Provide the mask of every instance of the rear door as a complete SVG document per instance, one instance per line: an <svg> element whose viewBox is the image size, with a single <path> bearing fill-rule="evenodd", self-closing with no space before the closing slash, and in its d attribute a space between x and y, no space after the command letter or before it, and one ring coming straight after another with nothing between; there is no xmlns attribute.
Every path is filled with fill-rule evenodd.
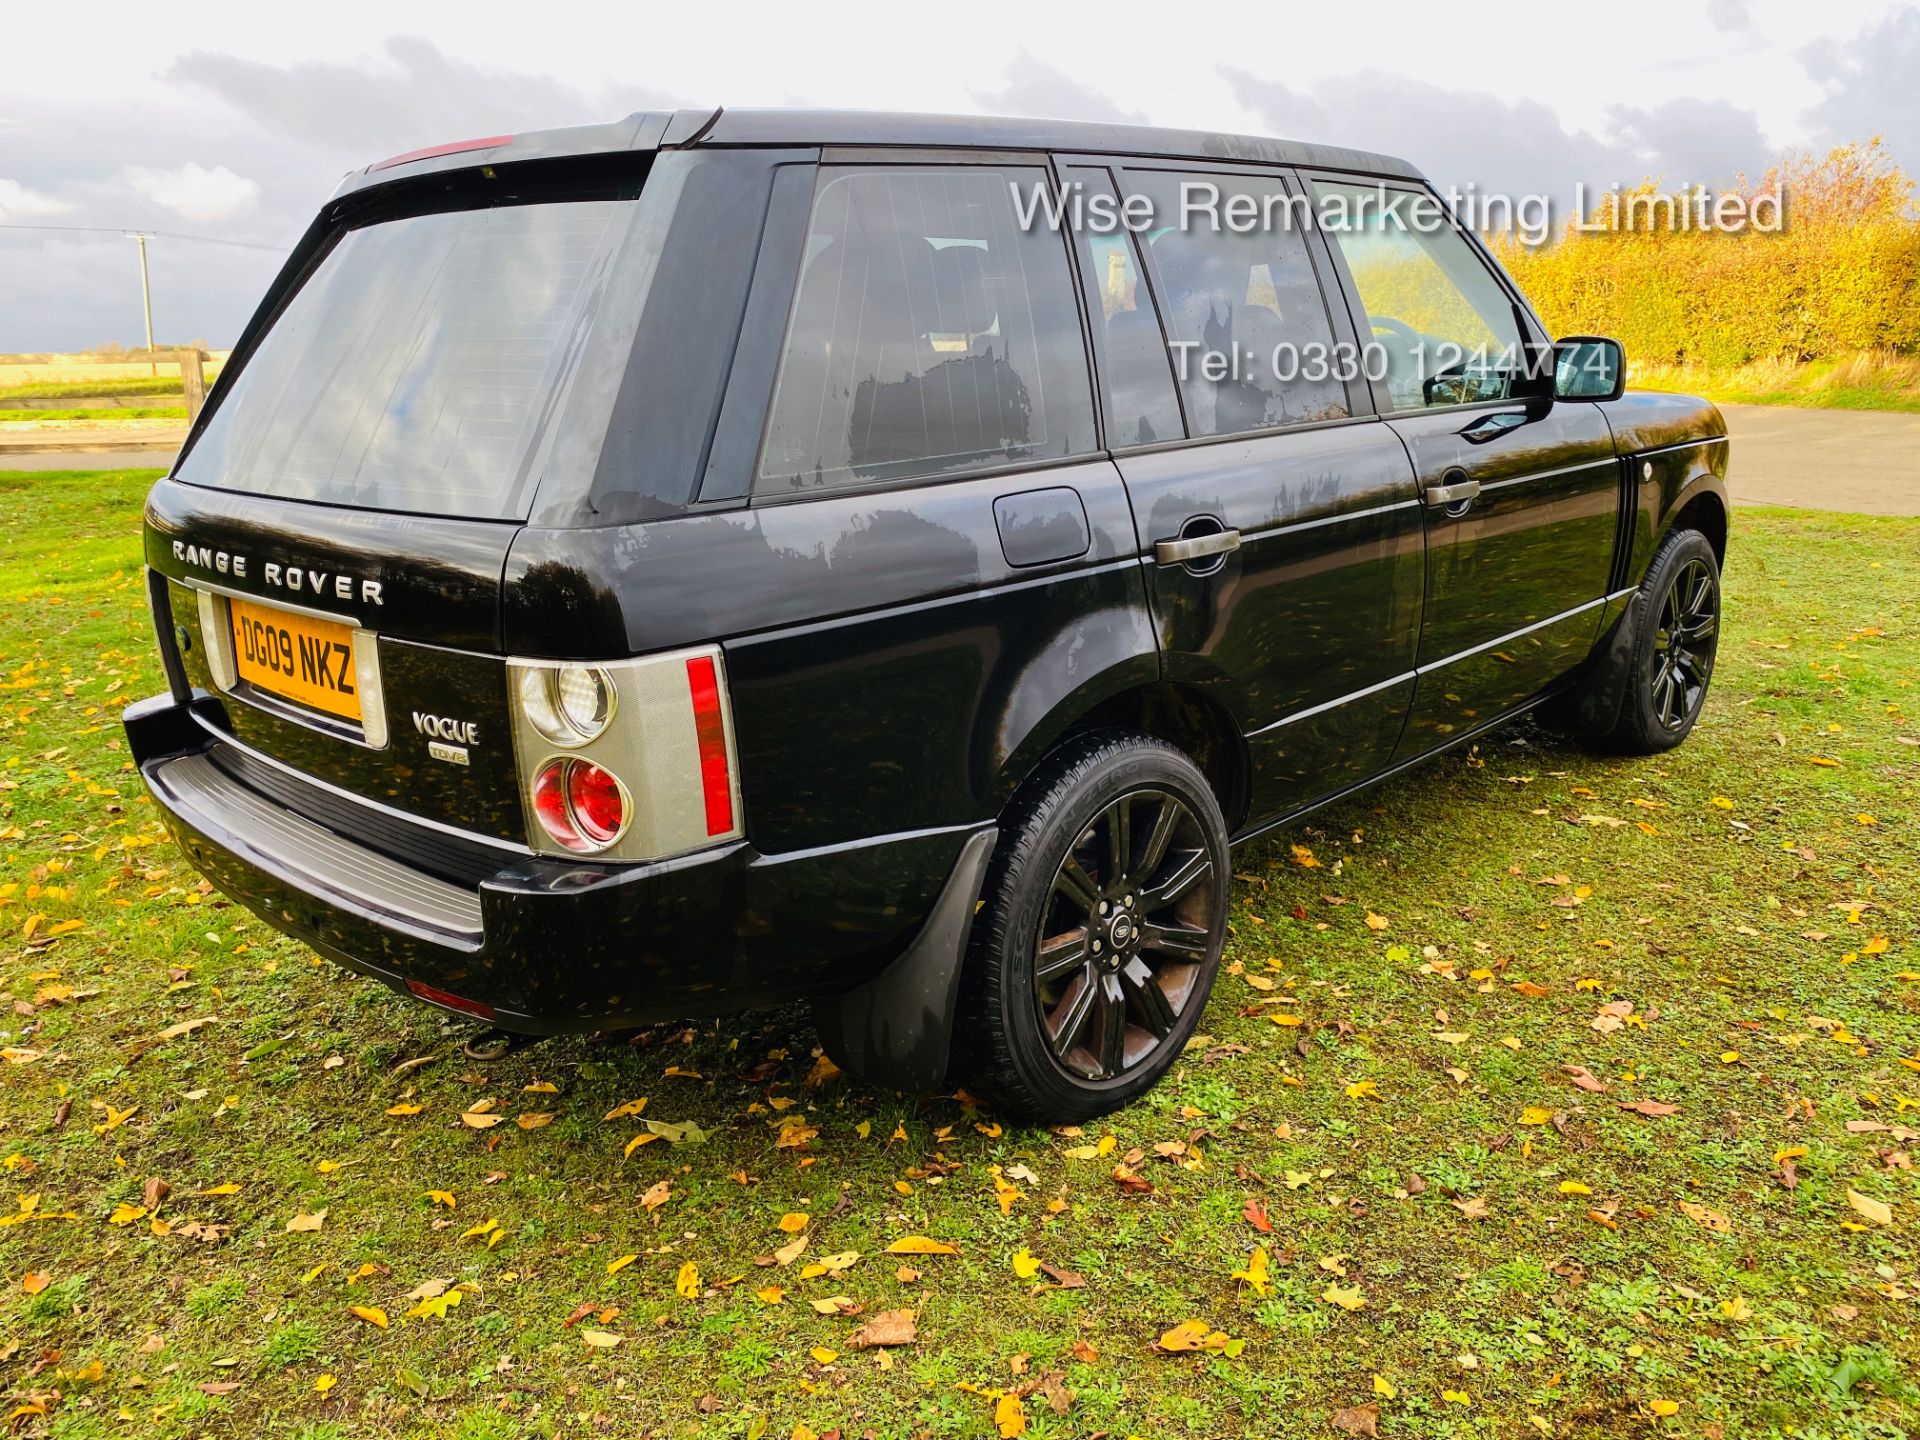
<svg viewBox="0 0 1920 1440"><path fill-rule="evenodd" d="M1023 773L1054 735L1043 727L1083 687L1104 687L1117 669L1149 684L1156 669L1126 491L1099 444L1082 323L1065 238L1042 225L1022 225L1018 206L1054 183L1045 154L895 149L835 148L781 178L696 514L667 524L616 530L627 631L637 649L716 639L724 643L750 840L765 854L842 844L898 829L949 864L964 827L999 809L1006 775ZM915 907L881 885L886 904L906 915ZM849 877L850 893L876 877Z"/></svg>
<svg viewBox="0 0 1920 1440"><path fill-rule="evenodd" d="M1528 395L1522 362L1527 342L1541 340L1510 287L1428 191L1415 186L1322 175L1311 179L1317 215L1330 237L1356 325L1367 338L1375 399L1411 455L1421 493L1427 545L1427 597L1418 653L1419 686L1398 758L1409 759L1512 712L1568 674L1586 658L1596 637L1611 564L1620 486L1611 432L1597 405Z"/></svg>
<svg viewBox="0 0 1920 1440"><path fill-rule="evenodd" d="M1411 697L1422 590L1421 526L1406 450L1371 410L1343 306L1329 306L1322 276L1328 262L1317 238L1296 223L1298 188L1284 171L1255 167L1167 162L1068 160L1062 178L1091 196L1116 184L1149 204L1155 222L1137 233L1078 233L1111 444L1131 495L1166 676L1213 695L1246 734L1252 773L1249 821L1257 823L1361 782L1387 765ZM1221 206L1258 206L1274 223L1240 234L1179 224L1183 187L1218 187Z"/></svg>

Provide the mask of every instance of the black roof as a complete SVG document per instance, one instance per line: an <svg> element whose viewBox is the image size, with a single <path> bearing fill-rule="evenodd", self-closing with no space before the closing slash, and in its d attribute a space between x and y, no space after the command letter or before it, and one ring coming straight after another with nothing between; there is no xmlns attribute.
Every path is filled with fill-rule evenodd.
<svg viewBox="0 0 1920 1440"><path fill-rule="evenodd" d="M1405 160L1361 150L1263 137L1129 125L1001 117L809 109L749 109L718 111L700 133L696 144L754 146L812 145L1037 150L1240 161L1327 168L1409 178L1422 178Z"/></svg>
<svg viewBox="0 0 1920 1440"><path fill-rule="evenodd" d="M388 181L480 165L624 151L693 146L808 146L1023 150L1282 164L1418 179L1421 174L1404 160L1361 150L1262 137L1128 125L1015 118L843 110L783 109L739 110L685 109L672 112L641 112L611 123L525 132L427 149L350 172L335 197Z"/></svg>

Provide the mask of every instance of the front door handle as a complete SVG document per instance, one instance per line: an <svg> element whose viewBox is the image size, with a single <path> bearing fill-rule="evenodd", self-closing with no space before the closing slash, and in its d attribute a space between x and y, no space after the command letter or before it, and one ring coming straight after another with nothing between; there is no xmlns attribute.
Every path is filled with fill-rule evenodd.
<svg viewBox="0 0 1920 1440"><path fill-rule="evenodd" d="M1181 565L1214 556L1222 556L1239 549L1242 534L1236 529L1224 529L1195 536L1157 542L1154 549L1156 563L1161 566Z"/></svg>
<svg viewBox="0 0 1920 1440"><path fill-rule="evenodd" d="M1462 479L1452 483L1428 486L1424 489L1423 497L1427 505L1437 508L1463 505L1477 498L1481 491L1480 481L1472 479Z"/></svg>
<svg viewBox="0 0 1920 1440"><path fill-rule="evenodd" d="M1483 416L1457 433L1471 443L1481 443L1506 433L1527 423L1529 417L1523 412L1501 412Z"/></svg>

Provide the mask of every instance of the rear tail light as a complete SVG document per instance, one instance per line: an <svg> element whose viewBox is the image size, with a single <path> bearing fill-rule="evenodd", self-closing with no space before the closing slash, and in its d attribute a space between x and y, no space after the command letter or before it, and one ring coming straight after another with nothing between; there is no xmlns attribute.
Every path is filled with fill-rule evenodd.
<svg viewBox="0 0 1920 1440"><path fill-rule="evenodd" d="M569 811L580 833L596 848L603 848L617 840L626 827L630 808L624 787L612 773L589 761L573 759L566 762L566 791Z"/></svg>
<svg viewBox="0 0 1920 1440"><path fill-rule="evenodd" d="M583 851L591 848L573 826L566 791L565 760L551 760L535 774L531 787L531 802L537 821L550 839L568 850Z"/></svg>
<svg viewBox="0 0 1920 1440"><path fill-rule="evenodd" d="M624 785L616 776L598 764L576 757L550 759L534 774L531 791L532 805L537 822L553 842L575 853L597 853L617 842L631 820L631 802Z"/></svg>
<svg viewBox="0 0 1920 1440"><path fill-rule="evenodd" d="M532 844L544 853L624 860L658 860L742 836L737 764L723 658L717 646L599 664L509 660L515 746Z"/></svg>
<svg viewBox="0 0 1920 1440"><path fill-rule="evenodd" d="M580 666L566 666L555 671L555 686L561 717L572 730L586 740L591 740L604 731L612 716L614 705L614 690L604 670Z"/></svg>
<svg viewBox="0 0 1920 1440"><path fill-rule="evenodd" d="M592 742L603 733L614 715L616 691L607 670L597 667L567 665L522 670L519 688L521 704L528 722L543 738L553 744L571 748Z"/></svg>
<svg viewBox="0 0 1920 1440"><path fill-rule="evenodd" d="M730 771L715 662L709 655L687 660L687 671L694 718L707 832L709 836L729 833L733 828L733 818Z"/></svg>

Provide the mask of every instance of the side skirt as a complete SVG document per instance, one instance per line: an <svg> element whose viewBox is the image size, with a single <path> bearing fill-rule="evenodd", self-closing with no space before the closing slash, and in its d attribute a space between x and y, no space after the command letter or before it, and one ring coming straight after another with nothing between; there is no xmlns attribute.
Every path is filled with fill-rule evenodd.
<svg viewBox="0 0 1920 1440"><path fill-rule="evenodd" d="M1478 726L1451 738L1441 745L1398 763L1360 782L1251 826L1230 839L1231 848L1237 849L1274 831L1287 827L1312 814L1367 790L1474 740L1544 705L1573 688L1585 673L1584 669L1546 691Z"/></svg>

